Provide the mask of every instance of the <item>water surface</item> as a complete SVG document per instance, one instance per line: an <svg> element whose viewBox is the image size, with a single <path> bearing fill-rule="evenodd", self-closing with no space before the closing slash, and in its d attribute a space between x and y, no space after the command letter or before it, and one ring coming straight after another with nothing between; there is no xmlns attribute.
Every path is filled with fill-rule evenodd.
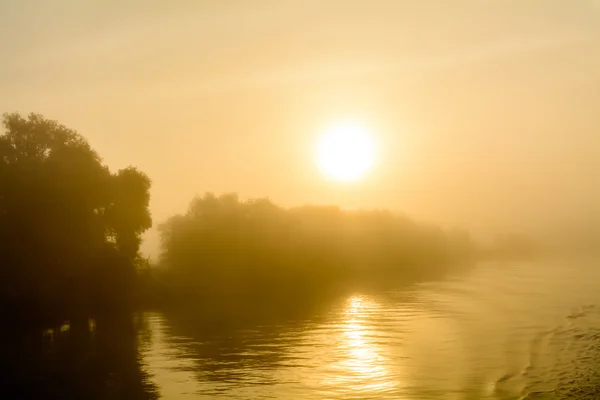
<svg viewBox="0 0 600 400"><path fill-rule="evenodd" d="M482 264L469 273L439 282L425 283L383 292L356 292L336 299L319 311L306 316L265 322L248 323L224 327L202 322L202 318L174 316L161 313L147 313L143 316L145 323L139 342L140 361L145 378L164 399L271 399L523 399L600 398L600 264L578 261L510 265Z"/></svg>

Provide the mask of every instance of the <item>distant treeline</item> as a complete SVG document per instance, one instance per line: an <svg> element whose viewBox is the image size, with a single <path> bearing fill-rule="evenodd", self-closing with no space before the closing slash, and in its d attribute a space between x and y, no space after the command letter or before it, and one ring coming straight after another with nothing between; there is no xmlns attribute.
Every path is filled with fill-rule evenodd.
<svg viewBox="0 0 600 400"><path fill-rule="evenodd" d="M193 199L186 214L173 216L159 227L162 241L162 249L159 266L160 279L176 297L185 296L195 298L199 296L255 298L276 296L281 299L308 296L319 291L360 284L391 282L400 283L441 276L454 266L465 264L475 256L475 245L467 233L462 231L444 231L437 227L417 223L405 217L397 216L385 211L345 211L337 207L309 206L286 209L277 206L267 199L241 200L234 194L218 196L208 194Z"/></svg>

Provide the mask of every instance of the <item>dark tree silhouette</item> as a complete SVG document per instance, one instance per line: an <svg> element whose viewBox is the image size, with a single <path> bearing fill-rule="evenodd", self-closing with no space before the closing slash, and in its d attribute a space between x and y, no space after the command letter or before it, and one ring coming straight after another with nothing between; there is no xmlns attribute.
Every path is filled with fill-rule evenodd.
<svg viewBox="0 0 600 400"><path fill-rule="evenodd" d="M108 307L121 307L125 302L135 275L135 263L138 258L141 233L152 225L148 208L150 181L146 175L131 166L112 174L85 139L75 131L37 114L31 114L26 118L14 113L4 115L5 132L0 139L0 303L7 309L34 321L36 315L50 318L63 318L77 315L84 316Z"/></svg>

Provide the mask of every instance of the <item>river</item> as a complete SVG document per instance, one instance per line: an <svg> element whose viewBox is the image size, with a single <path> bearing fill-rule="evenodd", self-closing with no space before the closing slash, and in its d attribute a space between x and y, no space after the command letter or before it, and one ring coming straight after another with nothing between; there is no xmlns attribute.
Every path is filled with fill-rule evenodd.
<svg viewBox="0 0 600 400"><path fill-rule="evenodd" d="M309 318L229 330L224 334L195 334L193 330L171 322L167 316L159 313L147 313L147 337L140 344L141 360L149 376L164 399L438 399L523 399L600 398L600 264L582 261L500 265L495 263L482 264L467 274L437 282L424 283L382 293L354 293L337 300L327 309Z"/></svg>
<svg viewBox="0 0 600 400"><path fill-rule="evenodd" d="M187 313L185 317L157 312L146 312L135 316L133 329L113 328L100 322L80 331L66 325L45 335L41 341L21 338L18 344L4 340L2 351L4 387L16 388L13 396L33 398L214 399L516 399L600 399L600 263L588 261L559 261L531 263L483 263L468 272L439 281L417 284L392 290L348 293L324 304L316 311L285 318L268 319L254 318L261 310L252 310L240 324L214 325Z"/></svg>

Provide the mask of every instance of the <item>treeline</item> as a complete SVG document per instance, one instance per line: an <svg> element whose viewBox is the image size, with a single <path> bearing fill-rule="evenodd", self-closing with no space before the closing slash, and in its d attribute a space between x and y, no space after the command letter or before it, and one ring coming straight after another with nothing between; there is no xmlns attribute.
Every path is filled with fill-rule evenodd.
<svg viewBox="0 0 600 400"><path fill-rule="evenodd" d="M277 206L267 199L241 200L234 194L216 196L209 194L193 199L186 214L173 216L160 226L162 245L159 263L153 268L139 255L140 235L152 225L149 209L151 179L132 166L112 173L82 136L69 128L35 114L24 117L16 113L4 115L5 132L0 136L0 312L28 321L74 319L126 311L137 305L161 305L168 301L183 300L198 303L207 298L225 303L231 299L263 299L295 302L346 286L406 282L442 276L452 267L466 263L478 254L467 232L447 231L383 211L345 211L336 207L308 206L287 209Z"/></svg>
<svg viewBox="0 0 600 400"><path fill-rule="evenodd" d="M387 282L400 283L441 276L451 268L466 263L475 256L475 246L467 233L462 231L445 231L437 227L417 223L407 218L384 211L346 211L337 207L309 206L288 209L277 206L267 199L240 200L234 193L218 196L207 194L193 199L186 214L173 216L159 227L162 241L159 273L164 289L179 297L196 298L200 296L253 298L277 298L282 301L347 286Z"/></svg>
<svg viewBox="0 0 600 400"><path fill-rule="evenodd" d="M71 129L33 113L26 118L15 113L5 114L3 120L5 131L0 137L0 308L4 316L12 316L26 322L48 320L86 318L93 314L109 313L127 308L136 282L136 264L140 259L139 249L141 233L151 226L149 207L150 178L132 166L112 173L83 137Z"/></svg>

